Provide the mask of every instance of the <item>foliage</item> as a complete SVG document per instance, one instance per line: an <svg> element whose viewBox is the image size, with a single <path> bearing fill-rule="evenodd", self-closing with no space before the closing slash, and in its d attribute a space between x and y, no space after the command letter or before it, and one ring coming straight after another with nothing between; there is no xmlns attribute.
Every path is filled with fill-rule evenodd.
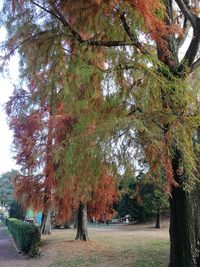
<svg viewBox="0 0 200 267"><path fill-rule="evenodd" d="M0 179L0 203L3 205L10 205L10 204L13 199L13 195L14 187L13 183L14 181L14 177L19 174L19 172L15 170L10 170L12 171L1 174Z"/></svg>
<svg viewBox="0 0 200 267"><path fill-rule="evenodd" d="M11 233L22 251L30 255L31 256L36 256L38 253L37 248L38 244L40 241L40 235L38 227L35 226L35 225L18 220L14 218L7 218L6 223L8 229Z"/></svg>
<svg viewBox="0 0 200 267"><path fill-rule="evenodd" d="M23 190L23 184L33 184L33 193L26 196L28 200L34 199L34 193L39 192L38 206L44 200L49 207L52 190L61 201L64 194L67 200L67 192L75 192L70 199L72 205L78 201L89 200L105 175L117 176L117 172L122 172L127 164L131 165L135 159L146 158L146 177L158 187L163 187L168 194L174 193L179 199L175 186L190 191L194 189L198 181L197 164L198 160L193 141L200 122L199 103L199 87L192 87L188 77L200 64L199 55L200 33L199 28L200 22L198 1L193 0L189 2L185 0L164 1L156 0L97 1L89 0L84 1L40 0L4 1L1 20L8 30L7 40L2 44L3 52L3 68L17 49L20 56L20 83L7 107L11 129L15 130L15 144L18 155L17 159L20 164L28 166L27 171L18 183L18 188ZM188 28L192 33L187 49L181 60L179 59L180 49L187 38ZM54 127L50 127L51 121L50 117L60 118L58 124L53 120ZM193 250L190 254L195 255L195 247L183 245L181 247ZM42 177L37 173L42 168ZM61 113L58 107L62 107ZM177 213L182 212L176 209ZM187 255L184 250L183 255Z"/></svg>
<svg viewBox="0 0 200 267"><path fill-rule="evenodd" d="M10 217L15 218L19 220L24 220L25 216L25 213L21 204L15 200L13 200L10 204L9 215Z"/></svg>
<svg viewBox="0 0 200 267"><path fill-rule="evenodd" d="M155 185L151 183L144 183L138 186L138 183L132 181L129 185L124 187L122 182L120 189L122 193L121 199L117 203L114 207L118 213L119 217L125 217L126 215L130 215L132 219L136 220L140 222L147 220L152 217L156 215L158 208L161 213L167 211L169 208L169 204L167 195L163 192L155 187Z"/></svg>

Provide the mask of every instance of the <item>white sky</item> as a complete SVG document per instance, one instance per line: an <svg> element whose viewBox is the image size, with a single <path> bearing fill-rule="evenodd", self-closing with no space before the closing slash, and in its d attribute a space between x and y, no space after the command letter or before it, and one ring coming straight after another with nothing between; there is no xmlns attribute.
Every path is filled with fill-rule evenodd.
<svg viewBox="0 0 200 267"><path fill-rule="evenodd" d="M12 131L10 131L7 122L6 115L4 111L3 106L8 100L12 93L13 89L13 84L16 83L18 75L18 60L16 56L11 60L9 67L10 73L10 77L4 77L0 76L0 174L9 171L13 168L14 169L16 169L15 160L11 157L13 157L11 150L12 140ZM5 31L2 29L0 29L0 42L4 40L5 36Z"/></svg>

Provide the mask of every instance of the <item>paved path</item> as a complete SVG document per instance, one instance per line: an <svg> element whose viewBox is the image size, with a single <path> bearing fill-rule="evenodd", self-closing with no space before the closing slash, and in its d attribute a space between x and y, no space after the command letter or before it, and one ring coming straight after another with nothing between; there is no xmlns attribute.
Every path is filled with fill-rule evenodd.
<svg viewBox="0 0 200 267"><path fill-rule="evenodd" d="M17 257L17 253L15 250L10 236L6 230L6 227L2 224L0 222L0 267L5 267L18 266L15 264Z"/></svg>
<svg viewBox="0 0 200 267"><path fill-rule="evenodd" d="M29 267L29 261L27 261L27 256L23 256L22 254L18 254L15 248L14 247L12 240L8 232L6 227L0 222L0 267ZM37 264L33 266L38 267L37 266ZM32 265L30 265L31 267L32 267Z"/></svg>

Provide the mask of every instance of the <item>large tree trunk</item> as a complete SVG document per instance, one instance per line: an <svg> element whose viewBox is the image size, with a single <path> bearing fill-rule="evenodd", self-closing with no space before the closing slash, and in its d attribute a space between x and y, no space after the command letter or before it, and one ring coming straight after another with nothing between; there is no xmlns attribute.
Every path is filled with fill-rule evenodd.
<svg viewBox="0 0 200 267"><path fill-rule="evenodd" d="M160 212L160 208L158 208L157 211L156 219L156 223L155 228L160 229L161 227L160 226L161 216Z"/></svg>
<svg viewBox="0 0 200 267"><path fill-rule="evenodd" d="M199 209L200 205L200 193L196 190L191 193L186 192L179 187L177 188L173 188L172 193L172 197L170 200L170 210L171 214L170 219L170 262L169 267L200 267L200 213Z"/></svg>
<svg viewBox="0 0 200 267"><path fill-rule="evenodd" d="M87 227L87 208L86 204L80 203L78 210L77 221L77 234L75 240L89 241L87 240L89 240L88 236Z"/></svg>
<svg viewBox="0 0 200 267"><path fill-rule="evenodd" d="M51 212L49 211L45 213L44 211L42 215L42 220L41 225L40 232L42 235L46 235L51 233Z"/></svg>
<svg viewBox="0 0 200 267"><path fill-rule="evenodd" d="M179 177L177 172L178 168L179 157L177 154L177 157L173 159L173 167L175 180L178 182L179 186L172 188L172 196L170 199L170 260L169 267L200 267L200 208L200 186L197 184L192 192L187 192L183 190L182 185L183 178Z"/></svg>

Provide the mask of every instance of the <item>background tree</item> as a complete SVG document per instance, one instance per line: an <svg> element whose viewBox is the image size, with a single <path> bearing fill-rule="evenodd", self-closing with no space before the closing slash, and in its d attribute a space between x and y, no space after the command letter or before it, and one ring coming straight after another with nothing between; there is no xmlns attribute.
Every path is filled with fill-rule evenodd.
<svg viewBox="0 0 200 267"><path fill-rule="evenodd" d="M25 216L25 212L22 205L20 204L21 203L15 200L12 200L11 205L10 203L9 216L12 218L16 218L20 220L24 220Z"/></svg>
<svg viewBox="0 0 200 267"><path fill-rule="evenodd" d="M14 190L14 179L19 173L19 172L15 170L11 170L11 171L4 173L0 175L0 201L1 205L7 205L7 206L11 204L11 203L14 199L14 194L13 196Z"/></svg>
<svg viewBox="0 0 200 267"><path fill-rule="evenodd" d="M114 207L118 213L119 217L123 218L127 215L131 216L132 220L140 222L143 222L153 218L156 216L156 228L160 228L160 221L161 213L169 211L169 206L168 199L167 195L157 188L157 190L154 184L150 183L136 182L132 181L127 188L127 185L123 186L123 180L121 187L120 185L121 196L120 200L114 206Z"/></svg>

